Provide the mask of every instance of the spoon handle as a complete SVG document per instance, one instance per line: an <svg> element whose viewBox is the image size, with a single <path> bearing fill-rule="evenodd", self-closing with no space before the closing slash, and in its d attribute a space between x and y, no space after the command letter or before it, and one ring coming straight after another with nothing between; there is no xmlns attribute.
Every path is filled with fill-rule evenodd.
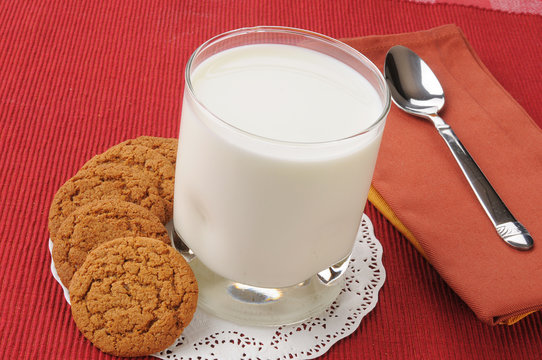
<svg viewBox="0 0 542 360"><path fill-rule="evenodd" d="M513 247L520 250L528 250L533 247L533 241L532 237L525 227L519 222L515 218L508 209L489 182L476 163L462 144L449 125L436 115L432 115L431 118L441 136L445 141L463 172L477 197L500 237L508 244Z"/></svg>

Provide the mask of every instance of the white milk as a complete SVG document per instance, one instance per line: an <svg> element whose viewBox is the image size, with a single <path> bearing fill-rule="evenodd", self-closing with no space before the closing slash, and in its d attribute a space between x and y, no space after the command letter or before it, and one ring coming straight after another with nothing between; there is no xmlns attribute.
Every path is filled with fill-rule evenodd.
<svg viewBox="0 0 542 360"><path fill-rule="evenodd" d="M194 92L199 102L195 101L189 89L185 88L176 173L174 212L175 229L202 262L215 272L234 281L261 287L283 287L300 283L350 254L363 211L378 151L384 122L380 123L374 131L348 139L374 123L382 113L383 105L376 91L360 74L332 57L294 46L269 44L242 46L212 56L197 67L191 77Z"/></svg>

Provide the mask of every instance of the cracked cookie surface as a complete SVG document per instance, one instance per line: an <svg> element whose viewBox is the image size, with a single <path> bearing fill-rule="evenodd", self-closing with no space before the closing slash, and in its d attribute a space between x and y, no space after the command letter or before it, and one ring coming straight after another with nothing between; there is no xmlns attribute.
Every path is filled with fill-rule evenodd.
<svg viewBox="0 0 542 360"><path fill-rule="evenodd" d="M143 206L157 216L165 224L172 216L168 209L169 205L162 199L157 188L153 184L146 174L140 171L136 171L129 167L122 164L109 163L89 167L81 170L59 188L52 202L49 213L49 228L51 239L54 243L60 226L67 216L81 206L93 201L106 198L112 198L134 203Z"/></svg>
<svg viewBox="0 0 542 360"><path fill-rule="evenodd" d="M103 153L95 156L83 165L82 169L93 167L100 164L121 164L126 165L135 170L143 172L152 180L153 184L159 191L160 196L168 202L172 211L172 207L174 187L174 179L175 171L171 162L158 152L148 147L140 145L131 145L124 143L120 143L110 148Z"/></svg>
<svg viewBox="0 0 542 360"><path fill-rule="evenodd" d="M85 261L73 277L70 285L71 311L76 324L85 337L101 350L107 353L118 356L143 356L163 350L174 343L191 320L196 309L198 292L196 280L189 266L184 259L176 250L160 241L154 239L139 237L128 237L110 241L99 246L89 253Z"/></svg>
<svg viewBox="0 0 542 360"><path fill-rule="evenodd" d="M104 199L91 202L79 208L70 214L62 223L57 233L52 253L53 259L60 279L67 288L74 273L83 263L88 253L101 244L114 239L131 236L150 237L170 245L170 241L167 230L158 217L153 214L148 210L136 204L114 199Z"/></svg>
<svg viewBox="0 0 542 360"><path fill-rule="evenodd" d="M148 136L141 136L134 139L130 139L123 142L123 144L132 145L139 145L147 147L152 149L158 152L165 157L172 163L173 167L175 167L177 155L178 144L178 140L175 138L168 138Z"/></svg>

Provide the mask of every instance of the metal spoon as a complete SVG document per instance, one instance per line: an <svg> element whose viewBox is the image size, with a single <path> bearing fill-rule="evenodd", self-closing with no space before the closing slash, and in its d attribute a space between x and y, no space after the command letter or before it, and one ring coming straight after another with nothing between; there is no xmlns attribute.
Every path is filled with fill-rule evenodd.
<svg viewBox="0 0 542 360"><path fill-rule="evenodd" d="M520 250L527 250L533 247L533 239L525 227L519 222L512 215L475 162L447 123L437 115L444 105L444 92L436 76L424 61L414 52L403 46L394 46L388 51L385 61L385 78L390 89L393 101L398 107L406 112L416 116L431 120L438 131L448 146L500 237L509 245Z"/></svg>

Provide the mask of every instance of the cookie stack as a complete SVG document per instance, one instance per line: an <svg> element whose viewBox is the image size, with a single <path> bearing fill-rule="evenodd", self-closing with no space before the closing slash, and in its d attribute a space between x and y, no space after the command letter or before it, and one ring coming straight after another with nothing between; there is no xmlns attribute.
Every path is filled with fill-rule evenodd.
<svg viewBox="0 0 542 360"><path fill-rule="evenodd" d="M73 319L84 336L102 351L119 356L144 356L164 349L172 344L191 320L196 307L198 290L195 278L189 266L181 255L170 246L170 240L165 225L172 217L173 206L174 172L177 149L177 139L143 136L117 145L91 159L56 192L49 213L49 229L53 247L53 259L62 283L69 289Z"/></svg>

